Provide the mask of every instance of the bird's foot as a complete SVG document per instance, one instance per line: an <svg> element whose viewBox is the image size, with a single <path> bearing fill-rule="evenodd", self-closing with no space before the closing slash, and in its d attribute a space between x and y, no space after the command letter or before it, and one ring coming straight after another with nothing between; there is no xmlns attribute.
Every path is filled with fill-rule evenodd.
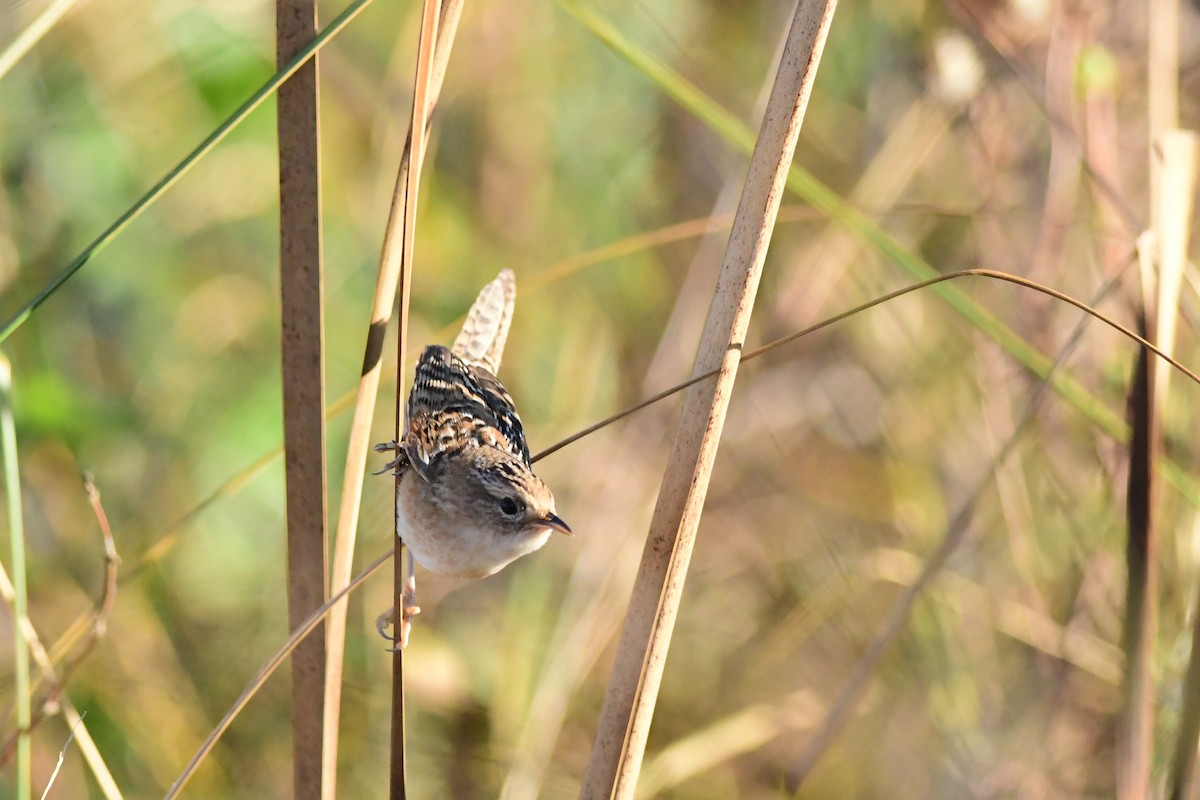
<svg viewBox="0 0 1200 800"><path fill-rule="evenodd" d="M393 452L397 453L396 458L391 461L378 471L372 474L379 475L391 472L398 475L407 464L407 457L405 452L395 440L374 445L374 450L378 452Z"/></svg>
<svg viewBox="0 0 1200 800"><path fill-rule="evenodd" d="M376 630L382 638L394 643L392 647L387 649L391 652L397 652L404 649L407 645L410 631L412 618L422 612L419 606L405 604L401 619L399 636L392 636L388 631L388 627L395 623L395 607L393 606L378 616L376 620Z"/></svg>
<svg viewBox="0 0 1200 800"><path fill-rule="evenodd" d="M411 628L412 619L422 611L416 604L415 583L415 576L411 574L407 578L401 600L402 611L397 636L392 636L387 632L387 628L395 623L396 610L394 605L376 618L376 628L380 636L394 643L391 652L397 652L406 648Z"/></svg>

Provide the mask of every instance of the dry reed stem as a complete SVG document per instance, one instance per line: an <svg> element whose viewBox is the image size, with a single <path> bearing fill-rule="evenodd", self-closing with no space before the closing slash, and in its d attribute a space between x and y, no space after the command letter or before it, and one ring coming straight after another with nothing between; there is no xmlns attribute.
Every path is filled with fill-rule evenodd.
<svg viewBox="0 0 1200 800"><path fill-rule="evenodd" d="M407 743L403 645L401 638L405 636L403 613L403 598L408 571L404 546L397 536L393 539L393 600L395 611L393 630L398 642L393 651L391 698L389 734L391 744L389 763L389 800L404 800L407 796Z"/></svg>
<svg viewBox="0 0 1200 800"><path fill-rule="evenodd" d="M1172 212L1162 204L1163 197L1160 184L1164 177L1163 162L1154 151L1165 134L1179 126L1180 33L1180 0L1151 0L1146 4L1147 14L1147 117L1150 151L1147 155L1150 180L1150 227L1157 232L1160 228L1161 215Z"/></svg>
<svg viewBox="0 0 1200 800"><path fill-rule="evenodd" d="M1145 348L1138 350L1128 401L1131 433L1126 505L1128 532L1126 551L1127 585L1122 645L1125 654L1124 707L1118 730L1117 753L1117 797L1121 800L1142 800L1149 796L1154 717L1154 693L1152 681L1153 651L1157 630L1158 545L1154 464L1159 446L1158 418L1154 394L1156 362ZM1152 336L1151 327L1144 315L1140 321L1144 335Z"/></svg>
<svg viewBox="0 0 1200 800"><path fill-rule="evenodd" d="M1152 657L1157 631L1157 524L1154 468L1161 445L1159 422L1169 384L1168 374L1144 351L1140 352L1129 402L1133 434L1127 496L1129 535L1127 550L1128 577L1124 642L1127 660L1126 705L1118 736L1117 795L1120 800L1140 800L1149 796L1154 720L1153 710ZM1178 0L1152 0L1148 3L1147 52L1150 213L1149 241L1139 240L1142 251L1142 317L1147 337L1172 353L1179 291L1186 250L1187 216L1179 223L1180 200L1186 209L1191 200L1167 192L1180 188L1179 176L1168 173L1167 166L1184 167L1178 160L1190 163L1185 172L1194 172L1194 144L1169 136L1178 123L1179 106L1178 89L1180 57ZM1184 177L1183 187L1191 183L1190 177ZM1167 165L1168 154L1177 162Z"/></svg>
<svg viewBox="0 0 1200 800"><path fill-rule="evenodd" d="M1181 282L1187 259L1190 222L1197 178L1197 137L1195 133L1171 129L1160 139L1162 170L1159 186L1163 195L1160 204L1164 213L1159 219L1157 247L1160 265L1158 343L1165 352L1173 352ZM1200 737L1200 615L1200 591L1193 606L1193 639L1190 660L1183 689L1184 699L1172 766L1170 788L1172 800L1180 800L1191 795L1195 778L1198 741ZM1165 406L1169 371L1160 369L1156 386L1160 412Z"/></svg>
<svg viewBox="0 0 1200 800"><path fill-rule="evenodd" d="M406 368L406 358L410 292L414 253L416 216L421 172L426 150L426 136L430 104L434 51L440 16L439 0L424 0L416 62L410 134L412 168L407 170L400 255L395 424L395 441L399 444L403 431L405 412L403 375ZM392 692L390 737L389 796L394 800L404 800L407 795L407 755L404 694L403 651L408 635L404 593L413 567L411 560L405 557L403 542L397 537L393 538L394 556L393 569L394 629L398 645L393 649ZM395 476L396 514L398 509L401 476ZM400 529L397 517L395 530Z"/></svg>
<svg viewBox="0 0 1200 800"><path fill-rule="evenodd" d="M366 341L364 357L349 434L337 524L330 588L334 593L347 584L351 575L366 462L370 447L371 427L382 370L382 357L386 328L391 318L400 276L401 244L412 140L410 131L400 162L384 237ZM336 795L336 775L344 652L348 604L339 602L327 619L327 655L325 683L323 769L322 798L332 800ZM427 106L426 119L432 115L439 97L464 0L443 0L434 51Z"/></svg>
<svg viewBox="0 0 1200 800"><path fill-rule="evenodd" d="M1198 138L1195 132L1172 129L1164 133L1155 143L1153 157L1162 163L1159 185L1161 211L1155 222L1158 275L1156 343L1168 354L1174 354L1182 281L1188 258L1191 218L1196 187ZM1155 389L1160 411L1165 407L1171 371L1159 369Z"/></svg>
<svg viewBox="0 0 1200 800"><path fill-rule="evenodd" d="M318 56L314 56L277 90L280 200L281 334L287 537L288 623L293 628L327 598L326 459L324 398L323 279L321 221ZM293 797L314 800L320 796L325 642L321 635L303 642L292 660ZM318 34L316 0L276 0L276 62L281 68Z"/></svg>
<svg viewBox="0 0 1200 800"><path fill-rule="evenodd" d="M1127 659L1123 714L1117 728L1117 797L1121 800L1143 800L1151 795L1150 778L1154 725L1153 650L1158 631L1158 524L1154 468L1160 447L1159 417L1165 397L1157 392L1167 387L1165 371L1142 349L1135 362L1133 383L1129 391L1129 424L1133 431L1130 441L1126 509L1129 532L1126 547L1126 606L1121 644ZM1147 6L1148 137L1150 141L1150 230L1138 237L1142 304L1139 322L1143 335L1170 350L1171 344L1158 337L1165 330L1174 331L1178 285L1178 277L1166 275L1159 247L1164 213L1162 163L1155 151L1164 133L1174 127L1178 118L1178 3L1174 0L1152 0Z"/></svg>
<svg viewBox="0 0 1200 800"><path fill-rule="evenodd" d="M762 268L798 135L837 0L801 0L797 8L756 145L693 370L699 374L720 365L720 374L690 390L685 399L625 623L590 758L582 783L581 798L633 797L690 556Z"/></svg>

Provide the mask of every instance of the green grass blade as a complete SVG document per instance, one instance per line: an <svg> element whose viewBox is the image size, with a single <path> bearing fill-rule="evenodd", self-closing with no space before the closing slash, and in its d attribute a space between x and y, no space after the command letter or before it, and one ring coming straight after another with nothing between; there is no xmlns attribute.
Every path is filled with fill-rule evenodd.
<svg viewBox="0 0 1200 800"><path fill-rule="evenodd" d="M33 312L174 184L201 158L209 152L323 46L343 29L372 0L354 0L332 23L259 89L149 190L123 213L12 317L0 330L0 344L4 341L31 316Z"/></svg>
<svg viewBox="0 0 1200 800"><path fill-rule="evenodd" d="M3 462L5 491L7 499L13 590L14 679L18 733L17 756L17 800L29 800L31 796L32 774L32 753L30 737L31 713L30 650L21 621L28 618L23 519L15 427L11 403L12 393L11 366L7 358L0 354L0 458Z"/></svg>

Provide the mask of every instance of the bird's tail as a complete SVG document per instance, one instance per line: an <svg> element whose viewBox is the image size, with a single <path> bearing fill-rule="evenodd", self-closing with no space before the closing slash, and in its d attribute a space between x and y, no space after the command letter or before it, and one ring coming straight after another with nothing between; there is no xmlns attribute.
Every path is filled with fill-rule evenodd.
<svg viewBox="0 0 1200 800"><path fill-rule="evenodd" d="M466 362L483 366L495 375L498 370L513 314L516 293L514 273L506 268L491 282L483 288L469 311L462 330L453 343L452 352Z"/></svg>

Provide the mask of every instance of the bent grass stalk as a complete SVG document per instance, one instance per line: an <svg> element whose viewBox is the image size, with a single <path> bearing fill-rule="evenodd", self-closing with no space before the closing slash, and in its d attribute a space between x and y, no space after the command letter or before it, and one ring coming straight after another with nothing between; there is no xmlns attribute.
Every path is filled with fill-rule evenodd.
<svg viewBox="0 0 1200 800"><path fill-rule="evenodd" d="M165 800L171 800L178 797L199 766L210 753L217 742L270 677L295 649L324 619L334 605L360 586L392 557L392 551L380 555L361 572L343 589L337 593L305 619L259 670L233 704L186 765L166 793Z"/></svg>

